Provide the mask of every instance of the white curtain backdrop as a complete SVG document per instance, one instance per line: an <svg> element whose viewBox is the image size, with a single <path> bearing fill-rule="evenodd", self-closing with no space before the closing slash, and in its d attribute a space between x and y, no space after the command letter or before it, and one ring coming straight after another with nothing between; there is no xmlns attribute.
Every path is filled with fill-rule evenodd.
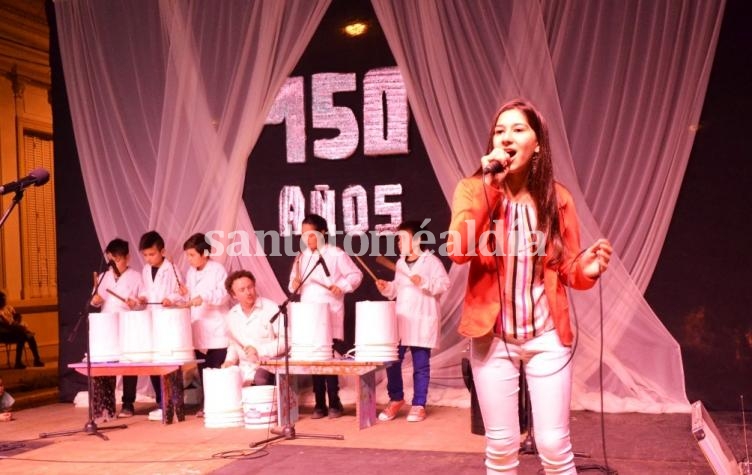
<svg viewBox="0 0 752 475"><path fill-rule="evenodd" d="M169 256L182 265L182 243L190 234L217 229L226 235L235 229L252 235L253 227L242 199L247 161L278 91L294 67L328 7L331 0L187 1L161 0L127 0L100 2L57 0L55 4L66 83L84 180L95 227L102 247L116 235L136 244L143 231L157 228L165 237ZM243 256L224 264L229 268L247 268L257 276L260 293L280 301L285 297L266 259Z"/></svg>
<svg viewBox="0 0 752 475"><path fill-rule="evenodd" d="M533 101L547 117L552 134L557 178L574 193L582 222L583 245L603 234L614 242L619 256L603 279L605 410L610 411L674 412L688 410L679 348L642 297L660 252L693 142L693 127L699 119L725 0L672 0L616 2L497 0L373 0L373 6L405 81L412 110L442 190L449 199L458 180L476 168L494 111L503 100L522 95ZM303 52L329 4L329 0L235 1L124 0L103 2L56 0L55 4L66 85L87 194L101 245L116 235L135 243L145 230L156 228L166 237L169 255L182 265L181 241L194 232L243 230L250 233L254 227L241 198L248 158L277 92ZM444 321L441 345L432 360L431 404L467 404L469 400L458 366L467 343L455 333L465 286L466 267L452 266L452 289L443 297ZM579 338L575 359L573 408L599 409L598 361L599 347L598 291L577 293L574 305ZM265 258L244 257L224 265L248 268L257 275L261 294L281 301L284 295Z"/></svg>

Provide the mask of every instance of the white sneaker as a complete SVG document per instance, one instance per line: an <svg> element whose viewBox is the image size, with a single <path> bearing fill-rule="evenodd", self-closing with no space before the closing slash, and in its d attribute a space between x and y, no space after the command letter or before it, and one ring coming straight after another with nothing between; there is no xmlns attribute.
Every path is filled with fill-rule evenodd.
<svg viewBox="0 0 752 475"><path fill-rule="evenodd" d="M423 421L426 417L426 412L424 406L412 406L408 414L407 419L408 422L419 422Z"/></svg>
<svg viewBox="0 0 752 475"><path fill-rule="evenodd" d="M148 420L155 421L159 421L161 422L163 418L163 413L162 409L158 408L149 412L148 416Z"/></svg>

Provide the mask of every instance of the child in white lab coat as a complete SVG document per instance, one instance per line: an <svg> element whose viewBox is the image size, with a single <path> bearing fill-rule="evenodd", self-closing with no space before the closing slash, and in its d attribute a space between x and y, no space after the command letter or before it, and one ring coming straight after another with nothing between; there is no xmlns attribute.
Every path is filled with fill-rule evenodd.
<svg viewBox="0 0 752 475"><path fill-rule="evenodd" d="M360 285L363 275L347 253L339 247L326 244L327 222L322 216L315 214L308 214L302 222L302 237L305 247L296 259L291 272L288 288L290 292L299 293L301 302L326 303L328 308L333 339L344 340L344 294L352 292ZM343 409L339 396L339 385L338 376L313 375L312 379L315 398L315 407L312 418L316 419L325 417L336 418L341 417ZM326 402L327 396L329 400L328 408ZM309 278L302 282L309 273Z"/></svg>
<svg viewBox="0 0 752 475"><path fill-rule="evenodd" d="M225 287L227 273L223 265L209 258L211 247L204 234L196 232L186 240L183 247L185 255L190 265L184 285L180 285L180 294L191 310L192 333L195 358L205 361L197 366L202 377L204 368L221 368L226 358L229 341L225 317L229 309L230 300ZM203 410L198 415L203 417Z"/></svg>
<svg viewBox="0 0 752 475"><path fill-rule="evenodd" d="M99 276L99 284L96 294L92 297L91 306L100 307L103 313L120 313L136 309L140 305L138 298L142 286L141 275L129 266L129 245L127 241L117 238L109 242L105 250L109 268L104 274ZM136 376L123 376L123 383L122 407L117 417L122 418L132 417L134 413Z"/></svg>
<svg viewBox="0 0 752 475"><path fill-rule="evenodd" d="M164 307L171 307L180 299L179 286L182 281L180 273L174 265L165 256L165 245L164 240L158 232L152 230L142 235L139 242L139 249L146 264L142 270L142 279L143 287L138 299L142 305L159 303ZM158 407L149 413L149 420L162 421L162 406L160 376L151 375L150 379L155 392L155 398ZM123 391L135 395L137 378L125 376L123 380ZM156 339L161 335L152 335Z"/></svg>
<svg viewBox="0 0 752 475"><path fill-rule="evenodd" d="M402 375L402 363L407 349L411 351L413 363L413 393L412 406L406 420L413 422L419 422L425 419L428 387L430 378L430 361L431 349L437 346L441 317L439 297L449 287L449 279L441 260L433 254L421 248L420 231L420 223L416 221L406 221L399 225L397 237L401 256L396 265L395 277L393 281L377 280L376 285L381 294L390 299L396 299L396 312L400 343L398 349L399 361L387 368L387 388L390 400L386 407L379 415L379 420L386 421L394 419L405 402Z"/></svg>

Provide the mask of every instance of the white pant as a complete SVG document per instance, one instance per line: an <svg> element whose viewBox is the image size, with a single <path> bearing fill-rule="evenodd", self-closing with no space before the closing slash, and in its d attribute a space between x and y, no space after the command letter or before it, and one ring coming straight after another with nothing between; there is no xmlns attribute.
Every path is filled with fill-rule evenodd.
<svg viewBox="0 0 752 475"><path fill-rule="evenodd" d="M576 474L569 429L571 390L571 362L567 363L571 350L561 344L556 331L548 331L542 335L520 344L510 343L490 335L473 339L471 346L471 358L474 384L477 393L486 433L486 465L488 474L501 472L515 475L519 464L520 434L518 411L519 375L520 363L524 363L527 383L530 395L535 442L546 474Z"/></svg>

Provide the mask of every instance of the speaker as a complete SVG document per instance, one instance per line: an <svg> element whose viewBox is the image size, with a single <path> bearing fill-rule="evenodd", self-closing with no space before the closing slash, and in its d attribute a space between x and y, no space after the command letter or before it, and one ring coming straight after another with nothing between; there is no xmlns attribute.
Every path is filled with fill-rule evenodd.
<svg viewBox="0 0 752 475"><path fill-rule="evenodd" d="M731 450L722 437L716 426L701 401L697 401L692 404L692 433L710 466L716 475L737 475L742 473L740 466L733 454Z"/></svg>

